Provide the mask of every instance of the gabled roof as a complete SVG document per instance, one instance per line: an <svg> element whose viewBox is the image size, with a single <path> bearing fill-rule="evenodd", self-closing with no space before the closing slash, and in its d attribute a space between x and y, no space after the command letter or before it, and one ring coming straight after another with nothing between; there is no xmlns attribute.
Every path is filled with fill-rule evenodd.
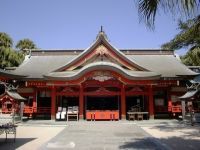
<svg viewBox="0 0 200 150"><path fill-rule="evenodd" d="M107 39L107 37L105 33L103 32L105 31L100 31L98 35L97 36L96 40L94 42L90 47L86 49L76 57L66 64L65 64L61 67L54 71L60 71L68 68L74 64L75 64L82 59L86 58L87 55L91 53L93 53L91 52L96 50L94 49L101 45L105 45L103 46L108 47L109 51L111 51L115 53L119 58L119 59L123 59L127 64L128 65L134 66L135 67L139 69L139 70L143 70L148 71L146 70L148 69L144 68L138 64L134 60L130 60L130 59L126 57L126 55L116 48L111 45Z"/></svg>
<svg viewBox="0 0 200 150"><path fill-rule="evenodd" d="M35 55L32 51L32 56L23 62L16 70L11 73L18 74L24 75L28 76L21 79L28 80L34 79L41 80L45 80L44 76L42 75L47 75L57 69L65 63L66 65L71 60L77 57L77 55L75 54L68 54L67 50L66 53L62 55L56 54L59 52L49 52L52 54L48 55L49 51L36 51L37 55ZM145 68L146 68L151 71L149 72L154 72L161 75L163 77L178 77L179 75L186 76L192 76L199 75L189 69L178 60L177 59L174 55L164 55L157 53L156 55L155 50L153 55L145 54L129 55L125 55L131 60L133 60ZM150 49L148 53L152 53Z"/></svg>
<svg viewBox="0 0 200 150"><path fill-rule="evenodd" d="M8 96L15 100L21 100L22 101L27 100L21 96L15 91L10 91L6 90L4 94L0 95L0 99L1 101L4 97Z"/></svg>
<svg viewBox="0 0 200 150"><path fill-rule="evenodd" d="M86 72L92 71L96 69L100 69L101 70L106 69L117 72L129 79L135 80L142 79L140 80L149 79L157 79L160 77L165 77L174 78L182 76L194 76L198 74L189 69L184 65L175 57L174 53L170 51L154 50L133 50L123 49L122 51L117 49L110 44L104 32L101 31L98 35L96 41L88 48L84 50L59 50L57 51L49 50L44 51L40 50L31 52L31 56L27 57L24 61L17 69L11 73L16 74L20 74L26 76L21 79L26 80L51 80L53 79L58 80L59 78L63 80L69 80L76 79L82 75ZM117 57L112 59L122 60L124 62L120 62L117 64L111 64L111 62L107 62L103 61L89 63L84 65L80 67L80 62L84 62L84 59L90 54L96 50L101 45L106 47L108 51L113 53ZM70 66L77 64L75 68ZM132 69L131 67L136 68L136 70ZM120 63L125 63L121 65Z"/></svg>

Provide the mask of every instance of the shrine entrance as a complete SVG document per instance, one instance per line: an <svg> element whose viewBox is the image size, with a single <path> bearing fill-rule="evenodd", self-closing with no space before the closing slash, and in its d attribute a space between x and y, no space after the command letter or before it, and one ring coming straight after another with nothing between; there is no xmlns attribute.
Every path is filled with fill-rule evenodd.
<svg viewBox="0 0 200 150"><path fill-rule="evenodd" d="M104 97L106 96L99 97L95 97L87 96L85 101L86 105L85 103L86 110L119 110L119 100L118 96L110 96Z"/></svg>
<svg viewBox="0 0 200 150"><path fill-rule="evenodd" d="M87 96L85 100L85 104L86 116L85 115L86 120L119 120L120 105L120 101L119 96L110 96L104 97L106 96L98 97Z"/></svg>
<svg viewBox="0 0 200 150"><path fill-rule="evenodd" d="M57 107L67 108L70 107L77 106L78 108L79 104L79 100L78 96L61 96L63 97L59 97L61 98L57 100Z"/></svg>
<svg viewBox="0 0 200 150"><path fill-rule="evenodd" d="M120 98L119 89L115 87L99 87L93 88L87 87L89 88L86 88L84 99L84 111L85 109L84 115L85 113L84 118L87 120L119 120L120 108Z"/></svg>

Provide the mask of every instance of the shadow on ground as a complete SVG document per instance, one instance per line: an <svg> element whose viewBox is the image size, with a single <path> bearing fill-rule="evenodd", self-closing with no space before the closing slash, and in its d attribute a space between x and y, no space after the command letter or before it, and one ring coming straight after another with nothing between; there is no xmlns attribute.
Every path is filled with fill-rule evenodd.
<svg viewBox="0 0 200 150"><path fill-rule="evenodd" d="M127 142L124 144L120 146L119 145L119 149L136 149L149 150L153 149L153 150L157 149L155 150L164 149L165 149L162 145L158 144L154 143L156 142L151 142L153 141L153 137L152 139L150 138L143 138L141 139L133 139L133 142Z"/></svg>
<svg viewBox="0 0 200 150"><path fill-rule="evenodd" d="M196 139L186 139L182 137L181 138L179 137L171 137L169 138L164 138L160 139L160 141L168 145L171 145L169 146L173 149L190 150L199 150L200 146L200 140Z"/></svg>
<svg viewBox="0 0 200 150"><path fill-rule="evenodd" d="M189 125L191 124L186 124L180 121L181 122L176 123L178 124L172 125L171 124L167 122L163 122L150 128L151 129L155 129L166 132L174 132L178 130L183 136L184 134L184 137L188 137L187 138L196 136L200 136L200 124L196 124L193 126Z"/></svg>
<svg viewBox="0 0 200 150"><path fill-rule="evenodd" d="M140 139L134 139L133 142L128 142L123 145L120 146L119 149L135 149L152 150L150 149L157 150L171 150L175 149L188 150L199 150L200 144L200 140L188 139L181 138L175 137L170 137L170 138L163 139L165 138L159 139L148 138Z"/></svg>
<svg viewBox="0 0 200 150"><path fill-rule="evenodd" d="M8 138L6 141L5 138L0 138L0 149L3 150L14 150L29 142L30 142L36 139L37 138L16 138L15 143L13 138Z"/></svg>

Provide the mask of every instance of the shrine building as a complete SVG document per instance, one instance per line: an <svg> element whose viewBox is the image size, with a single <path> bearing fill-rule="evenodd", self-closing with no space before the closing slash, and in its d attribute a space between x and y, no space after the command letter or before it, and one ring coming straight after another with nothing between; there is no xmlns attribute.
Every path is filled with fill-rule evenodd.
<svg viewBox="0 0 200 150"><path fill-rule="evenodd" d="M76 106L78 110L79 119L92 120L111 120L128 119L128 112L146 112L146 117L151 119L158 115L165 114L171 114L175 115L181 113L181 104L178 98L186 92L186 88L185 81L194 77L197 74L186 67L175 55L173 51L165 50L146 50L124 49L117 49L109 42L104 31L100 31L97 36L96 40L85 50L34 50L28 55L20 66L10 72L4 71L0 71L0 79L6 81L13 80L17 82L19 87L17 91L22 97L26 98L24 109L24 115L30 116L45 115L54 120L60 108L67 110L69 108Z"/></svg>

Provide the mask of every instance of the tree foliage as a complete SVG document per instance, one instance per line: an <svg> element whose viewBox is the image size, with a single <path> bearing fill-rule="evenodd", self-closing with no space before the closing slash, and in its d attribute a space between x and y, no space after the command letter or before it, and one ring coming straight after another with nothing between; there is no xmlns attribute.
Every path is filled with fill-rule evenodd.
<svg viewBox="0 0 200 150"><path fill-rule="evenodd" d="M0 47L9 48L11 48L13 46L13 42L11 37L6 33L2 32L0 32Z"/></svg>
<svg viewBox="0 0 200 150"><path fill-rule="evenodd" d="M37 49L36 45L35 44L32 40L25 38L27 39L23 39L19 41L16 45L16 48L23 51L27 49Z"/></svg>
<svg viewBox="0 0 200 150"><path fill-rule="evenodd" d="M11 48L3 48L2 50L1 48L0 55L0 68L11 67L17 66L23 61L23 57L24 57L22 53L15 51Z"/></svg>
<svg viewBox="0 0 200 150"><path fill-rule="evenodd" d="M12 39L7 33L1 32L0 33L0 68L4 69L6 67L11 67L18 66L23 61L25 52L21 51L17 51L12 48L13 44L13 40ZM32 41L28 39L25 39L21 40L17 43L16 48L21 49L19 50L30 49L36 49L36 46L33 41Z"/></svg>
<svg viewBox="0 0 200 150"><path fill-rule="evenodd" d="M199 0L135 0L136 6L138 7L138 11L140 20L145 22L147 26L151 28L152 29L154 28L154 24L156 16L159 10L164 11L164 13L170 13L174 15L178 14L179 16L194 17L198 12Z"/></svg>
<svg viewBox="0 0 200 150"><path fill-rule="evenodd" d="M182 60L184 64L194 66L199 66L200 64L200 15L192 19L190 19L185 22L180 22L179 25L180 32L174 37L171 41L164 44L162 46L163 49L175 50L183 48L187 48L189 49L185 56L181 57L181 61Z"/></svg>
<svg viewBox="0 0 200 150"><path fill-rule="evenodd" d="M200 47L200 15L192 19L188 20L185 22L180 21L179 24L179 28L180 32L169 42L166 43L162 45L162 48L165 49L175 50L187 47L191 48L189 49L191 50Z"/></svg>
<svg viewBox="0 0 200 150"><path fill-rule="evenodd" d="M191 51L189 51L185 54L187 55L182 56L181 59L183 63L189 66L200 66L200 48L196 48Z"/></svg>

